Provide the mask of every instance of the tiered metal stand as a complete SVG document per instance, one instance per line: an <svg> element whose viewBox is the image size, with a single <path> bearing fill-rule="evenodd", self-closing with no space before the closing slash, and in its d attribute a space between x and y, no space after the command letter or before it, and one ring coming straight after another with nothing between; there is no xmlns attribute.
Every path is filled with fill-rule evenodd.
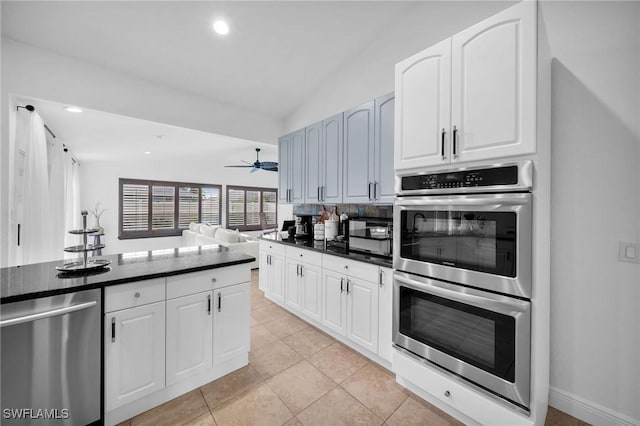
<svg viewBox="0 0 640 426"><path fill-rule="evenodd" d="M83 239L83 244L64 248L64 252L78 253L82 253L84 258L80 261L76 261L63 264L65 265L55 267L57 270L65 272L80 272L96 270L108 266L111 262L111 260L95 258L88 259L88 253L97 250L104 248L105 244L88 244L88 235L101 231L98 229L87 229L87 210L81 211L82 219L83 229L67 231L71 234L78 235L82 235Z"/></svg>

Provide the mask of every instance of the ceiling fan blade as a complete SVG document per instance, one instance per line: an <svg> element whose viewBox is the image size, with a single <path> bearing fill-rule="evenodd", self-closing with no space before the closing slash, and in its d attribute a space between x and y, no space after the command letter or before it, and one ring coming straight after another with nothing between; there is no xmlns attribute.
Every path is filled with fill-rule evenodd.
<svg viewBox="0 0 640 426"><path fill-rule="evenodd" d="M250 173L254 173L260 169L255 167L251 169Z"/></svg>
<svg viewBox="0 0 640 426"><path fill-rule="evenodd" d="M278 167L278 163L276 162L261 162L261 166L262 168L269 167Z"/></svg>
<svg viewBox="0 0 640 426"><path fill-rule="evenodd" d="M242 162L248 165L254 166L252 165L254 164L243 160L241 160Z"/></svg>
<svg viewBox="0 0 640 426"><path fill-rule="evenodd" d="M255 167L252 165L226 165L223 167L237 167L242 168Z"/></svg>

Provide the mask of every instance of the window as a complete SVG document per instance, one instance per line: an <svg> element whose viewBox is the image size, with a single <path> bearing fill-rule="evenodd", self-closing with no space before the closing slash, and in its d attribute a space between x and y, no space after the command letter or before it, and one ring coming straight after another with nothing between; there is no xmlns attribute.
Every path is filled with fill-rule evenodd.
<svg viewBox="0 0 640 426"><path fill-rule="evenodd" d="M180 235L183 229L188 228L190 222L207 222L215 224L221 224L221 198L222 186L214 185L127 179L120 179L120 216L119 239Z"/></svg>
<svg viewBox="0 0 640 426"><path fill-rule="evenodd" d="M258 230L275 227L277 226L277 190L273 188L262 188L231 186L227 186L227 223L226 227L230 229L238 229L243 231L250 230Z"/></svg>

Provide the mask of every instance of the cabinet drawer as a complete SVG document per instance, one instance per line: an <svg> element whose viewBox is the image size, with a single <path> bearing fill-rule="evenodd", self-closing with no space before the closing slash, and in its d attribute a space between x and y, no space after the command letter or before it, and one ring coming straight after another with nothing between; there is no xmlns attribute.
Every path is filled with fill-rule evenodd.
<svg viewBox="0 0 640 426"><path fill-rule="evenodd" d="M269 253L276 254L284 256L285 251L285 247L284 245L280 243L262 240L260 242L260 250L263 251L268 251Z"/></svg>
<svg viewBox="0 0 640 426"><path fill-rule="evenodd" d="M251 275L250 268L246 265L239 265L237 266L218 268L167 277L167 299L172 299L178 297L233 285L251 281Z"/></svg>
<svg viewBox="0 0 640 426"><path fill-rule="evenodd" d="M309 250L292 247L286 247L285 251L287 259L292 260L299 262L303 262L308 263L312 265L321 266L322 262L322 253L316 252Z"/></svg>
<svg viewBox="0 0 640 426"><path fill-rule="evenodd" d="M324 254L323 257L323 267L338 273L347 275L364 280L372 282L379 282L379 267L362 262L352 260L341 257Z"/></svg>
<svg viewBox="0 0 640 426"><path fill-rule="evenodd" d="M165 300L165 278L158 278L127 284L110 286L105 289L105 313L114 311L148 304Z"/></svg>

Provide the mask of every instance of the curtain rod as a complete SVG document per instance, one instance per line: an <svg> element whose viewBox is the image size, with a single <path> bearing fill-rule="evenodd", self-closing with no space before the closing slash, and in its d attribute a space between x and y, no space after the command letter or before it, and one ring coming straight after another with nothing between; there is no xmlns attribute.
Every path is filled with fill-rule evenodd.
<svg viewBox="0 0 640 426"><path fill-rule="evenodd" d="M27 110L30 112L31 112L35 111L35 107L31 105L28 105L24 106L16 106L16 110L19 110L17 109L22 108ZM56 136L52 131L47 125L45 122L44 127L51 136L52 136L55 140Z"/></svg>
<svg viewBox="0 0 640 426"><path fill-rule="evenodd" d="M27 105L23 106L16 106L16 111L21 108L25 109L30 112L31 112L35 111L35 107L32 105ZM52 131L47 125L48 124L44 123L44 127L49 134L50 134L55 140L56 136ZM78 163L77 159L71 153L71 158L73 162L74 163ZM69 151L65 144L64 143L62 144L64 152L68 152Z"/></svg>

